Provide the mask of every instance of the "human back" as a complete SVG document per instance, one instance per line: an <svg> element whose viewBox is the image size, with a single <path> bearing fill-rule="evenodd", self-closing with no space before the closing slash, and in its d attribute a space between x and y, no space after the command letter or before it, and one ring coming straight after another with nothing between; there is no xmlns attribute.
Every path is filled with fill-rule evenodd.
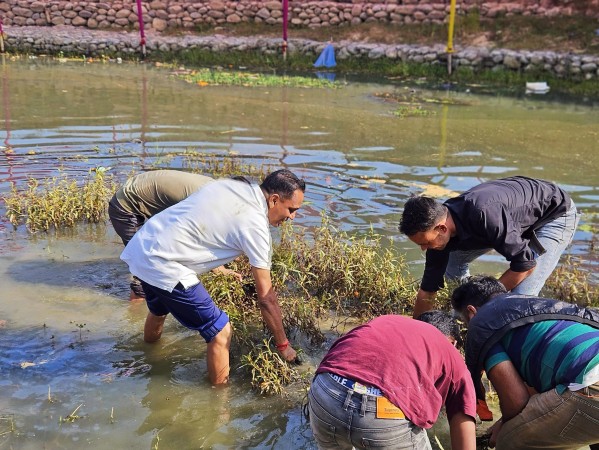
<svg viewBox="0 0 599 450"><path fill-rule="evenodd" d="M208 176L177 170L156 170L142 173L131 178L125 182L121 189L115 194L120 206L128 212L141 215L147 219L167 208L179 202L214 180Z"/></svg>

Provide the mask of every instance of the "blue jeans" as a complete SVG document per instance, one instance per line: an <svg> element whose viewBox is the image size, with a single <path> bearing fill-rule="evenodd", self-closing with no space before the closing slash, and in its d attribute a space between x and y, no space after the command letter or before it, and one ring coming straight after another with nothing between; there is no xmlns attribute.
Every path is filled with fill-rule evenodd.
<svg viewBox="0 0 599 450"><path fill-rule="evenodd" d="M407 419L382 419L376 418L376 396L359 394L338 383L327 373L317 374L312 382L309 394L309 407L310 425L319 449L323 450L336 449L366 449L375 447L379 449L401 449L432 450L426 431L416 426Z"/></svg>
<svg viewBox="0 0 599 450"><path fill-rule="evenodd" d="M550 275L557 265L561 256L572 240L580 217L572 200L570 209L563 215L544 225L535 232L540 243L545 248L546 252L536 258L537 265L532 273L510 292L525 295L538 295ZM445 275L448 280L460 280L469 276L469 263L491 250L490 248L451 252Z"/></svg>

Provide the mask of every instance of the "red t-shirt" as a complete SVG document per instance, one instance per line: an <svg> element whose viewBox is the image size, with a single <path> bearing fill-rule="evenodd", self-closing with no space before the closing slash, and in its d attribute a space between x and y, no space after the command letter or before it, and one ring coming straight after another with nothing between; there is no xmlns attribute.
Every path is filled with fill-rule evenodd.
<svg viewBox="0 0 599 450"><path fill-rule="evenodd" d="M444 403L449 420L456 413L461 412L475 419L476 412L476 398L471 378L461 355L450 343L446 337L432 325L407 317L395 315L385 315L377 318L352 330L335 342L317 369L317 373L330 372L361 383L379 388L392 403L401 409L409 420L419 427L430 428L436 422L441 408Z"/></svg>

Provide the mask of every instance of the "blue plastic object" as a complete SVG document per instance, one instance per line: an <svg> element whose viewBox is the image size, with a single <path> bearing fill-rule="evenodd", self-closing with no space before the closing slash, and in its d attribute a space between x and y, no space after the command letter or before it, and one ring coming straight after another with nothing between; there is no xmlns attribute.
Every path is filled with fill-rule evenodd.
<svg viewBox="0 0 599 450"><path fill-rule="evenodd" d="M314 64L314 67L325 67L330 68L336 66L335 54L333 44L328 44L323 50Z"/></svg>

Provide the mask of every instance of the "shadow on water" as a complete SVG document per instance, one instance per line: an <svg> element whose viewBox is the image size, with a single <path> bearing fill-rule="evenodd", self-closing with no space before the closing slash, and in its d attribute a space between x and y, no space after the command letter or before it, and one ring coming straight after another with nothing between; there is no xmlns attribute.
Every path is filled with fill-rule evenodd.
<svg viewBox="0 0 599 450"><path fill-rule="evenodd" d="M15 281L30 284L39 284L72 288L81 288L97 290L103 294L127 300L129 294L128 273L126 264L118 259L111 259L88 261L69 261L66 256L63 260L56 259L25 261L17 261L8 266L6 273Z"/></svg>

